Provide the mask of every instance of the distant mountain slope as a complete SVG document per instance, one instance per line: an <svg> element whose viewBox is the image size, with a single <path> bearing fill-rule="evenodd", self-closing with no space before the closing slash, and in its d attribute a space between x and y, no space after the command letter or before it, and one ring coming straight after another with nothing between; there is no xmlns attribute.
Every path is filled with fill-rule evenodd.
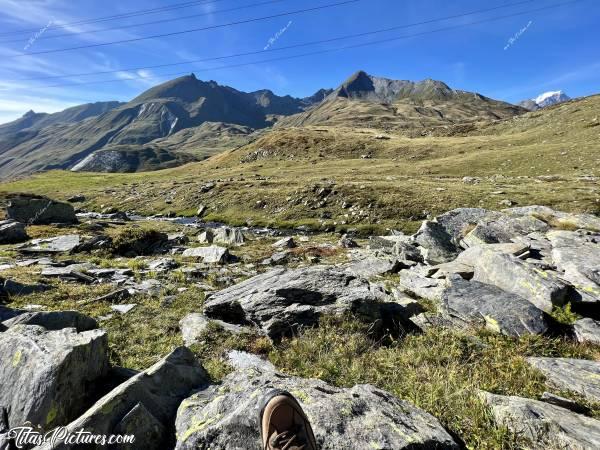
<svg viewBox="0 0 600 450"><path fill-rule="evenodd" d="M126 158L129 162L122 170L155 169L169 166L173 161L190 160L189 156L198 152L202 158L208 153L202 149L202 143L195 139L196 150L180 139L177 146L168 145L163 139L176 135L179 131L197 127L207 122L229 124L244 127L245 134L271 125L270 115L287 115L300 112L311 103L301 99L296 99L289 96L280 97L267 90L247 93L210 81L206 82L198 80L193 74L172 80L154 87L125 104L113 104L91 121L74 120L90 114L91 107L67 110L59 113L61 120L54 119L54 115L28 114L16 123L4 125L5 133L0 135L0 153L3 157L0 163L0 178L21 175L51 169L69 169L77 166L80 171L91 165L81 163L93 153L102 150L117 150L119 154L137 151L161 155L156 161L169 161L169 164L142 164L138 169L132 163L136 158ZM118 158L107 158L105 154L103 158L93 159L94 171L102 168L100 161L112 161L105 169L114 172ZM221 128L204 129L202 133L214 141L228 126ZM183 151L191 151L185 158L174 154ZM156 145L148 145L156 140ZM211 141L211 149L216 146ZM190 139L196 134L191 132Z"/></svg>
<svg viewBox="0 0 600 450"><path fill-rule="evenodd" d="M509 118L525 112L523 108L488 98L476 93L452 89L442 82L429 79L418 82L402 80L394 80L372 76L360 70L353 75L316 106L306 111L284 119L278 123L278 127L293 126L320 125L358 126L389 129L395 129L437 126L458 123Z"/></svg>
<svg viewBox="0 0 600 450"><path fill-rule="evenodd" d="M565 102L572 99L562 91L560 90L558 91L552 91L544 93L540 95L534 99L525 100L519 103L519 105L531 111L534 111L546 107Z"/></svg>

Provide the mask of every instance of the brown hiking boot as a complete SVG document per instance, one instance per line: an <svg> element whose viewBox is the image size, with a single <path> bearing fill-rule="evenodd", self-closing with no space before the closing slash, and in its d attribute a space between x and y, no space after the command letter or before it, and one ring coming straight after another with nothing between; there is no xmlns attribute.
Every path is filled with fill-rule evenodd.
<svg viewBox="0 0 600 450"><path fill-rule="evenodd" d="M274 390L267 394L263 401L263 405L260 412L261 434L263 450L317 450L316 441L310 424L300 405L290 393L280 390Z"/></svg>

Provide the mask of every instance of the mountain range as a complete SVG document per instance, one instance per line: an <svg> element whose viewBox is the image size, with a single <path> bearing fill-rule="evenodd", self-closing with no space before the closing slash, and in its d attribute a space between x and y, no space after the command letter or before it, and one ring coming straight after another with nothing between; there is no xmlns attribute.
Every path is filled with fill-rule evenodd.
<svg viewBox="0 0 600 450"><path fill-rule="evenodd" d="M146 91L128 103L108 102L81 105L53 114L41 114L30 111L21 118L0 127L0 180L53 169L68 169L77 171L126 172L160 169L180 165L190 161L203 159L221 151L242 146L273 127L298 127L315 125L363 127L404 130L486 120L506 119L525 112L524 108L488 98L476 93L452 89L443 82L429 79L417 82L376 77L359 70L335 89L321 89L311 96L304 98L277 95L268 89L247 93L210 81L198 80L193 74L165 82Z"/></svg>
<svg viewBox="0 0 600 450"><path fill-rule="evenodd" d="M528 110L533 111L546 107L565 102L572 99L562 91L560 90L558 91L552 91L541 94L537 97L533 99L524 100L518 104Z"/></svg>

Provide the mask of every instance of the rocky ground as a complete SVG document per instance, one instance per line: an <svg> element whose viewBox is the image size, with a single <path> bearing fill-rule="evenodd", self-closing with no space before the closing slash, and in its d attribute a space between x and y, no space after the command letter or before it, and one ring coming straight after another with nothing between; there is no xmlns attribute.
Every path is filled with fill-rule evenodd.
<svg viewBox="0 0 600 450"><path fill-rule="evenodd" d="M385 236L361 236L291 230L227 227L194 219L129 217L124 211L105 214L76 211L71 205L41 197L13 196L0 225L0 446L8 444L7 429L28 422L47 430L63 425L104 434L136 432L136 448L260 449L256 410L262 394L275 387L289 390L298 398L313 424L318 443L324 449L479 448L600 448L600 218L593 215L564 213L541 206L514 207L497 212L478 208L456 209L424 222L413 236L392 230ZM55 448L72 448L60 442Z"/></svg>

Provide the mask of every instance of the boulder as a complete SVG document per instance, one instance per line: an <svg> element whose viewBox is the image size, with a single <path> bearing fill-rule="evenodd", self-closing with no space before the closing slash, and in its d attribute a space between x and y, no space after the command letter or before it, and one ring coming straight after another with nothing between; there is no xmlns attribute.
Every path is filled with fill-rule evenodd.
<svg viewBox="0 0 600 450"><path fill-rule="evenodd" d="M25 227L23 223L12 220L2 220L0 223L0 245L18 243L25 241L29 239L29 237L26 232Z"/></svg>
<svg viewBox="0 0 600 450"><path fill-rule="evenodd" d="M207 229L203 231L197 236L197 238L200 243L212 244L214 239L214 233L212 229Z"/></svg>
<svg viewBox="0 0 600 450"><path fill-rule="evenodd" d="M527 362L544 374L549 384L564 391L572 391L580 394L590 400L596 402L600 402L600 368L600 362L585 360L566 358L534 357L528 357Z"/></svg>
<svg viewBox="0 0 600 450"><path fill-rule="evenodd" d="M295 248L296 246L294 239L290 236L291 237L285 237L279 240L272 245L273 248Z"/></svg>
<svg viewBox="0 0 600 450"><path fill-rule="evenodd" d="M64 425L79 415L85 408L86 403L90 398L93 384L108 372L108 347L106 331L95 330L78 333L72 328L49 331L38 325L15 325L0 334L0 392L0 404L8 408L10 426L19 426L28 421L47 430L59 425Z"/></svg>
<svg viewBox="0 0 600 450"><path fill-rule="evenodd" d="M75 234L63 235L52 238L40 239L35 239L18 248L19 251L23 253L65 253L70 252L80 245L80 236Z"/></svg>
<svg viewBox="0 0 600 450"><path fill-rule="evenodd" d="M458 326L467 327L484 327L495 332L510 336L520 336L530 334L542 334L548 331L549 325L545 313L523 298L511 293L506 292L496 287L475 281L467 281L456 275L449 279L449 287L443 292L440 312L443 317Z"/></svg>
<svg viewBox="0 0 600 450"><path fill-rule="evenodd" d="M338 246L342 247L343 248L354 248L358 247L358 245L348 234L343 234L338 242Z"/></svg>
<svg viewBox="0 0 600 450"><path fill-rule="evenodd" d="M429 221L424 221L418 231L414 236L415 242L419 244L422 250L423 259L430 264L439 264L451 261L457 257L458 253L456 246L452 242L452 237L440 223Z"/></svg>
<svg viewBox="0 0 600 450"><path fill-rule="evenodd" d="M23 312L15 317L2 322L6 327L10 328L17 325L33 325L40 326L49 331L55 330L59 330L67 328L75 328L77 332L81 332L93 330L98 328L98 324L96 320L77 311L40 311L38 312Z"/></svg>
<svg viewBox="0 0 600 450"><path fill-rule="evenodd" d="M219 320L212 320L199 313L192 313L185 316L179 323L185 345L190 346L198 342L198 338L202 336L210 324L212 323L222 328L226 331L236 334L242 333L246 330L242 327L224 322Z"/></svg>
<svg viewBox="0 0 600 450"><path fill-rule="evenodd" d="M592 411L587 407L579 403L579 402L556 395L546 391L542 395L540 398L541 401L555 405L569 410L577 413L582 414L589 415Z"/></svg>
<svg viewBox="0 0 600 450"><path fill-rule="evenodd" d="M529 439L532 443L532 449L558 448L563 449L589 449L600 448L600 421L573 412L564 408L535 400L512 396L503 396L484 392L480 395L490 408L493 416L498 425L505 426L514 433Z"/></svg>
<svg viewBox="0 0 600 450"><path fill-rule="evenodd" d="M445 231L451 238L452 243L457 246L458 246L463 237L468 233L470 228L474 227L479 221L488 215L490 211L480 208L457 208L438 216L435 220Z"/></svg>
<svg viewBox="0 0 600 450"><path fill-rule="evenodd" d="M23 194L10 197L6 210L6 215L8 219L12 219L22 223L33 224L67 223L71 224L77 222L75 211L72 205L68 203L60 202L45 197L32 195Z"/></svg>
<svg viewBox="0 0 600 450"><path fill-rule="evenodd" d="M596 345L600 345L600 322L589 318L584 318L575 322L573 326L575 336L577 341L581 343L591 343Z"/></svg>
<svg viewBox="0 0 600 450"><path fill-rule="evenodd" d="M35 293L43 292L51 289L51 286L43 284L24 284L8 279L4 279L0 278L0 298L5 297L12 297L16 296L29 295Z"/></svg>
<svg viewBox="0 0 600 450"><path fill-rule="evenodd" d="M580 297L581 302L600 302L600 235L569 231L553 230L546 234L552 245L552 258L558 271L562 272L562 277L572 284Z"/></svg>
<svg viewBox="0 0 600 450"><path fill-rule="evenodd" d="M498 244L473 247L462 253L458 259L459 262L475 266L473 280L499 287L503 290L523 297L545 312L551 312L554 305L561 306L566 302L570 287L550 271L545 271L534 267L509 253L503 253L498 250L500 245L507 249L511 247L516 249L521 244Z"/></svg>
<svg viewBox="0 0 600 450"><path fill-rule="evenodd" d="M213 246L206 247L198 247L186 249L183 253L183 256L198 259L205 263L214 264L224 264L229 260L230 256L228 249L223 247Z"/></svg>
<svg viewBox="0 0 600 450"><path fill-rule="evenodd" d="M234 228L224 227L220 227L214 231L213 242L228 245L241 245L245 242L245 238L243 234L240 229Z"/></svg>
<svg viewBox="0 0 600 450"><path fill-rule="evenodd" d="M136 441L132 448L156 449L173 448L173 443L168 441L173 432L172 427L173 419L182 400L190 395L193 390L207 386L209 381L208 375L191 351L184 347L179 347L151 367L130 378L100 399L81 416L66 426L67 433L83 429L94 434L112 435L126 430L127 434L135 434ZM59 441L54 447L48 443L41 446L39 450L62 450L79 448Z"/></svg>
<svg viewBox="0 0 600 450"><path fill-rule="evenodd" d="M396 273L401 269L407 267L398 260L394 258L384 258L368 257L350 264L346 269L349 273L359 277L368 278L383 275Z"/></svg>
<svg viewBox="0 0 600 450"><path fill-rule="evenodd" d="M296 397L311 422L318 448L322 450L407 449L421 448L458 449L458 445L434 417L410 404L370 385L359 385L349 389L338 388L317 380L289 377L267 370L250 369L236 371L226 377L221 385L212 386L189 397L179 407L176 420L177 450L197 449L226 450L232 449L261 450L259 412L262 398L273 389L286 390Z"/></svg>
<svg viewBox="0 0 600 450"><path fill-rule="evenodd" d="M351 313L367 322L376 324L378 328L400 320L397 316L401 314L402 307L393 303L384 303L386 297L384 293L373 288L368 281L354 277L338 268L322 266L313 266L291 270L277 268L215 293L205 303L204 313L209 317L223 320L227 322L244 325L252 324L259 327L265 334L274 339L293 332L299 327L316 325L323 314L340 315L346 313Z"/></svg>

